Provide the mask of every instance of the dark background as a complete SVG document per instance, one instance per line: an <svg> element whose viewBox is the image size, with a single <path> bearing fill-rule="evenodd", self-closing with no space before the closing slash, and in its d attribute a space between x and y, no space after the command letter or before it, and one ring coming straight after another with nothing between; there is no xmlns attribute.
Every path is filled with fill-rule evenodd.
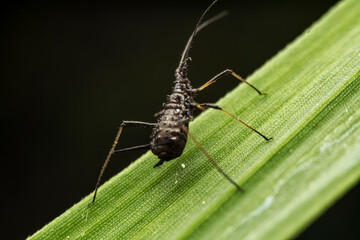
<svg viewBox="0 0 360 240"><path fill-rule="evenodd" d="M69 2L26 2L8 1L1 9L1 87L3 129L2 174L2 208L5 213L1 217L7 222L2 226L1 239L22 239L32 234L59 215L93 190L101 166L122 120L154 121L153 114L159 110L171 90L175 70L186 42L200 14L209 5L208 1L159 1ZM192 48L189 77L195 87L200 85L224 69L231 68L243 76L248 76L293 40L337 2L336 0L250 1L238 1L222 0L212 9L210 16L227 9L231 14L201 31ZM299 239L340 238L355 238L360 235L357 224L359 213L359 187L352 190L341 200L303 233ZM198 97L199 101L214 102L237 85L237 81L230 78L209 89ZM124 147L148 143L150 131L144 129L128 129L124 133L118 145ZM142 153L124 153L121 157L114 157L105 175L106 180L120 171Z"/></svg>

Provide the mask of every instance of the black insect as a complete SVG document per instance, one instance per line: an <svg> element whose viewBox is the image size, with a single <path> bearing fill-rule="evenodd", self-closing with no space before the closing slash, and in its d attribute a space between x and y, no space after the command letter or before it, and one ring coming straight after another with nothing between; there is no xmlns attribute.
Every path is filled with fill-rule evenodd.
<svg viewBox="0 0 360 240"><path fill-rule="evenodd" d="M261 136L267 141L271 140L235 116L216 105L211 103L198 103L194 101L194 97L201 91L223 77L229 74L253 88L258 94L263 95L259 90L239 76L233 71L229 69L225 70L214 77L199 88L193 88L187 76L189 53L193 39L200 30L209 24L224 16L227 13L222 13L202 23L204 16L218 0L215 0L204 12L197 23L195 29L189 39L184 50L178 67L175 72L175 79L172 93L168 97L168 101L164 105L164 109L155 115L157 119L157 123L151 123L136 121L123 121L119 129L114 142L100 172L96 185L93 200L94 203L96 196L98 187L105 169L110 161L110 157L116 152L121 152L142 149L150 149L160 160L154 167L162 165L165 161L169 161L178 157L182 154L186 144L188 135L194 141L199 148L219 172L239 190L243 191L241 187L230 178L216 163L201 145L193 135L189 133L188 126L190 121L194 119L194 110L198 109L203 111L209 108L220 110L244 125ZM143 127L152 128L153 132L151 136L151 143L117 150L115 148L122 131L126 127Z"/></svg>

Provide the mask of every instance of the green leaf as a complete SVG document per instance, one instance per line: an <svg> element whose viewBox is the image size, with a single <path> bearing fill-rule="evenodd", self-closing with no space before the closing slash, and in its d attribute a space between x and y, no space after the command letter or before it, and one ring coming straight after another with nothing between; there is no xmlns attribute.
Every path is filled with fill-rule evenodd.
<svg viewBox="0 0 360 240"><path fill-rule="evenodd" d="M33 235L30 239L247 239L280 239L293 237L313 221L320 214L357 182L360 175L360 0L347 0L340 3L284 50L251 76L248 80L260 89L266 92L267 96L260 96L248 86L242 84L224 97L218 104L274 140L267 142L256 134L219 111L209 109L190 124L190 130L222 168L228 174L246 190L242 195L216 171L190 139L182 157L166 163L156 170L152 167L158 160L150 151L101 187L96 202L88 208L92 195L87 197Z"/></svg>

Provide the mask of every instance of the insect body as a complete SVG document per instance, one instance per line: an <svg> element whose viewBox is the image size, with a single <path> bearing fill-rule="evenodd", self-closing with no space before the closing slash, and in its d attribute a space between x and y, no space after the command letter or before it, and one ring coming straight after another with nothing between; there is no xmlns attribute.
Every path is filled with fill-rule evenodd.
<svg viewBox="0 0 360 240"><path fill-rule="evenodd" d="M93 202L95 201L97 190L105 169L110 161L110 157L116 152L121 152L142 149L150 149L160 160L154 167L160 166L165 162L179 157L182 153L185 147L188 135L218 171L239 190L242 191L242 188L235 182L218 166L214 160L201 145L193 135L189 132L188 127L189 122L193 120L194 116L194 110L198 109L203 111L209 108L217 109L223 112L233 118L261 136L267 141L271 139L262 134L230 113L215 104L207 103L197 103L194 99L198 93L214 83L223 77L230 74L251 87L261 95L263 95L259 90L229 69L223 71L198 88L193 88L187 76L189 53L193 39L200 30L209 24L225 15L226 14L222 13L210 19L203 23L201 23L205 15L209 10L218 0L215 0L205 11L200 18L193 32L188 41L181 58L180 63L175 72L175 80L172 93L168 96L168 100L163 110L156 114L157 119L157 123L151 123L135 121L123 121L116 136L114 143L103 165L96 184ZM122 131L126 127L147 127L153 129L150 143L133 147L115 150L117 143Z"/></svg>
<svg viewBox="0 0 360 240"><path fill-rule="evenodd" d="M194 104L192 86L191 88L190 82L186 77L186 73L179 69L175 73L176 78L173 93L168 97L168 101L165 105L163 110L158 114L158 121L154 130L150 147L153 153L159 157L160 161L155 166L160 166L164 161L168 161L178 157L181 155L186 144L187 138L187 134L181 127L183 123L187 129L188 127L188 121L193 119L193 109L192 104Z"/></svg>

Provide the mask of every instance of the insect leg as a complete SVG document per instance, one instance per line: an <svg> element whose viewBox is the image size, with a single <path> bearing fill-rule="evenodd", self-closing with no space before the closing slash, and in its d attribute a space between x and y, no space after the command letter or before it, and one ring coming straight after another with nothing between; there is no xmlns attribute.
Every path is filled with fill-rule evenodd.
<svg viewBox="0 0 360 240"><path fill-rule="evenodd" d="M216 168L219 173L221 174L231 183L241 192L244 192L244 190L233 180L221 169L215 161L208 153L205 149L200 143L189 131L185 126L186 125L182 124L181 127L183 131L187 133L188 137L189 135L190 137L197 146L208 159L212 165Z"/></svg>
<svg viewBox="0 0 360 240"><path fill-rule="evenodd" d="M123 149L122 149L115 151L115 148L117 144L121 134L124 127L146 127L153 128L157 125L155 123L151 123L136 121L123 121L118 131L113 144L110 150L102 167L99 175L97 181L94 192L94 196L92 202L91 202L92 204L95 200L98 188L105 170L109 162L111 157L114 152L120 152L134 150L148 148L150 147L150 144L144 145Z"/></svg>
<svg viewBox="0 0 360 240"><path fill-rule="evenodd" d="M196 89L194 89L195 92L199 92L206 88L207 87L214 83L221 78L229 74L230 74L239 80L243 82L251 87L256 91L257 91L259 95L266 95L263 93L254 86L248 82L240 76L233 71L229 69L227 69L218 74L200 87Z"/></svg>
<svg viewBox="0 0 360 240"><path fill-rule="evenodd" d="M142 127L153 128L157 125L155 123L151 123L138 121L123 121L121 125L121 126L126 127Z"/></svg>
<svg viewBox="0 0 360 240"><path fill-rule="evenodd" d="M218 106L214 104L208 103L203 103L201 104L197 104L196 107L201 110L203 111L207 108L211 108L219 110L223 112L234 119L246 126L248 128L255 132L265 139L267 141L269 141L273 138L269 138L264 135L255 129L238 118L227 111Z"/></svg>
<svg viewBox="0 0 360 240"><path fill-rule="evenodd" d="M150 144L146 144L132 147L126 148L116 150L115 149L113 153L123 152L128 151L134 150L145 149L150 149L151 144L149 143Z"/></svg>

